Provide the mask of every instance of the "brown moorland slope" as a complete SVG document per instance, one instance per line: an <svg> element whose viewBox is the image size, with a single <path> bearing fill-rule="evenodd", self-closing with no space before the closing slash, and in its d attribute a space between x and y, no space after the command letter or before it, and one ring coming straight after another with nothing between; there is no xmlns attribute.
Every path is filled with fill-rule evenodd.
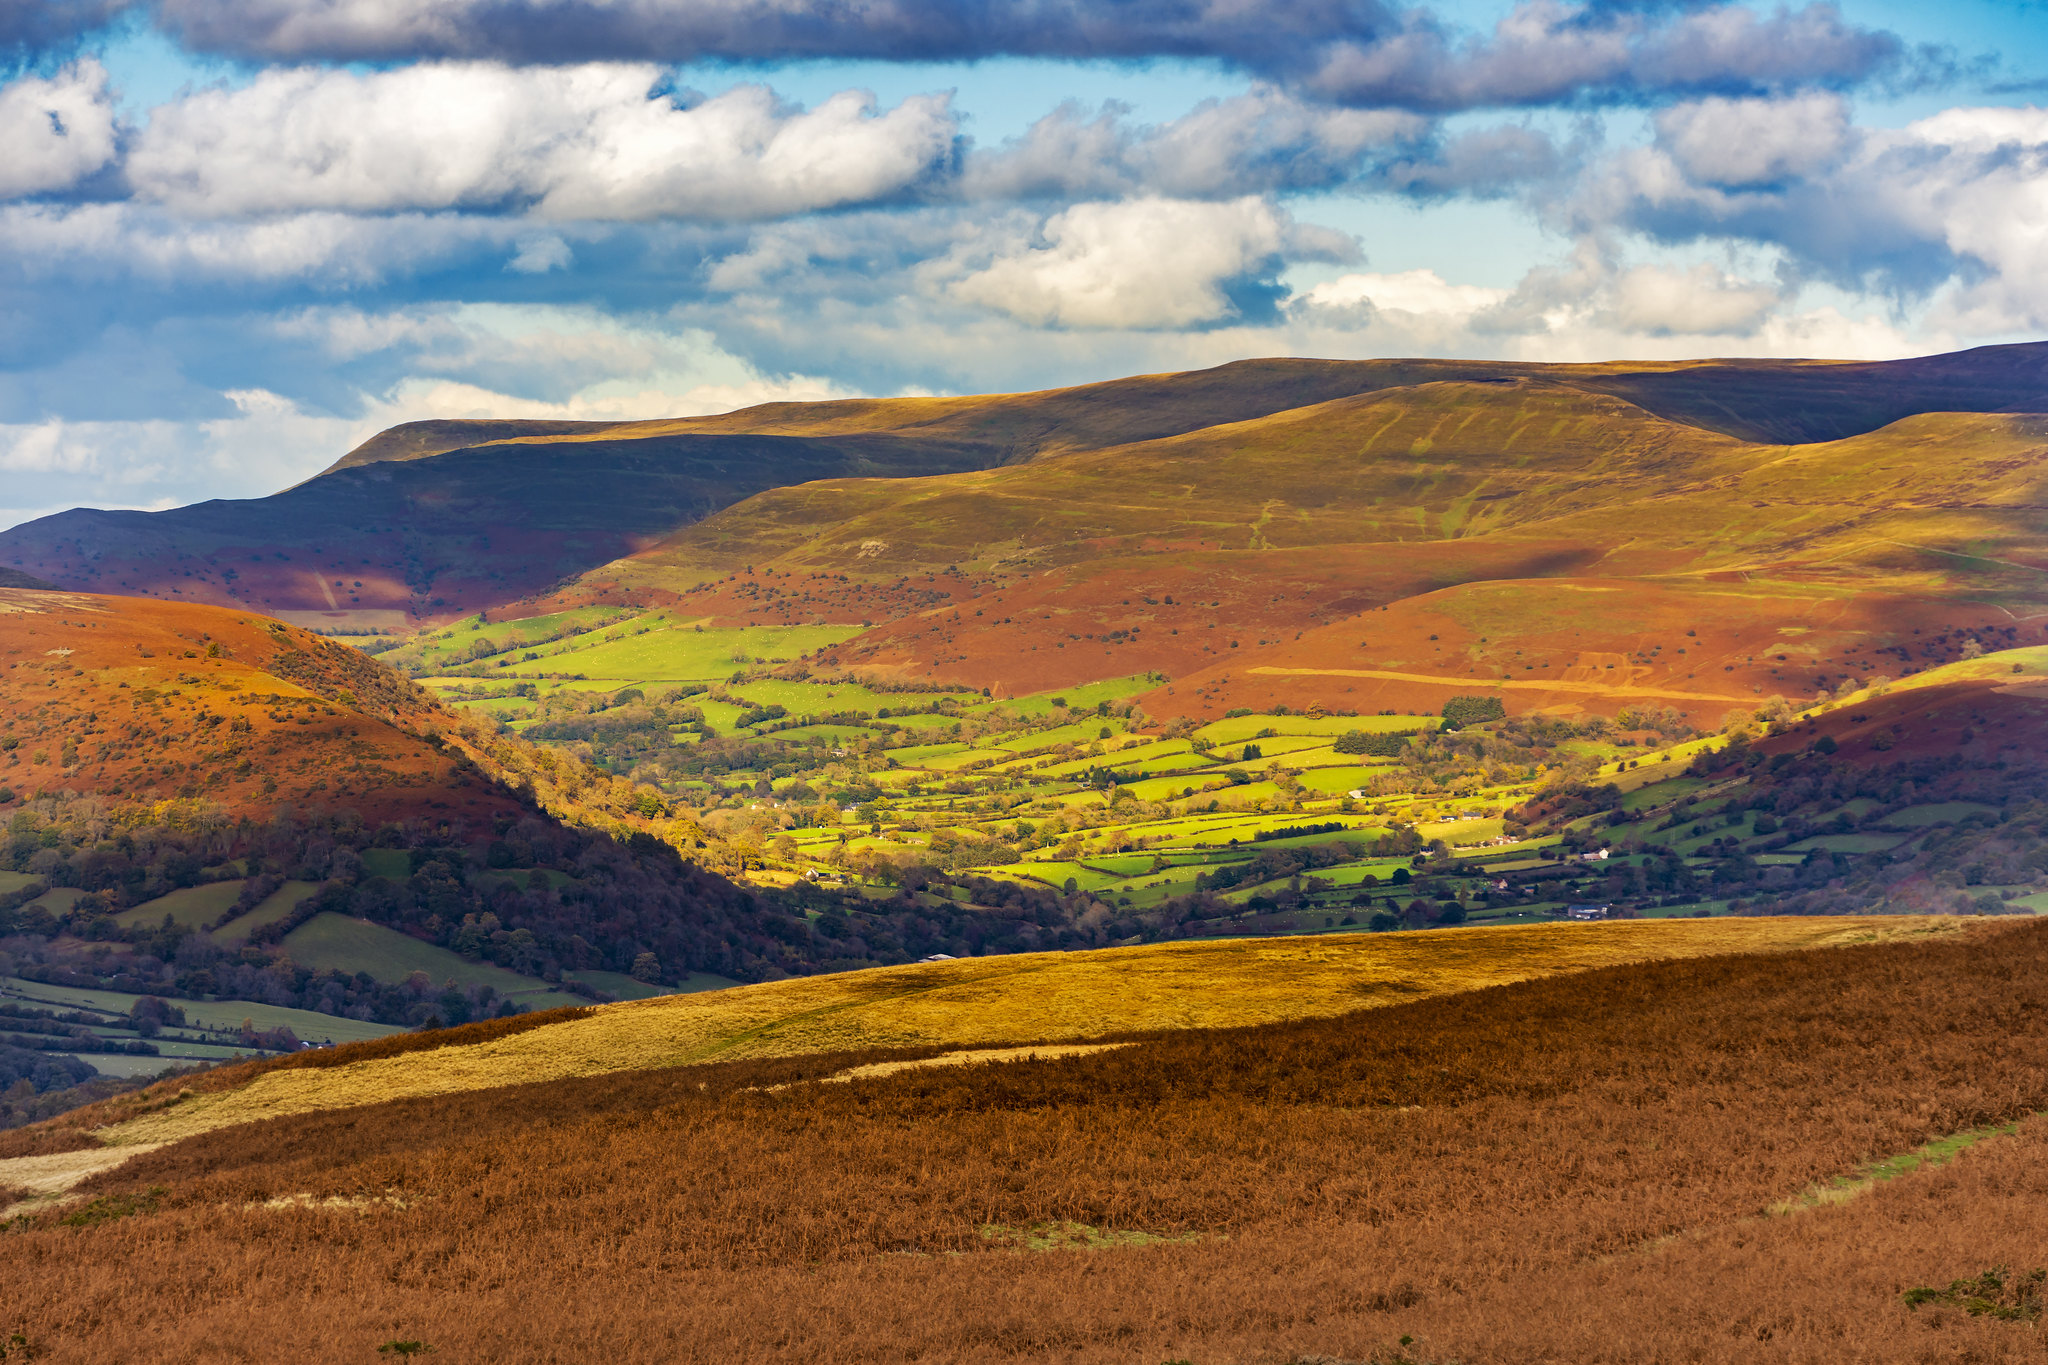
<svg viewBox="0 0 2048 1365"><path fill-rule="evenodd" d="M832 481L766 492L584 579L584 589L683 597L720 620L874 620L876 628L820 656L822 663L1017 692L1155 670L1173 680L1144 699L1151 714L1209 716L1239 705L1434 710L1451 694L1498 688L1517 709L1616 709L1652 700L1711 722L1731 707L1951 661L1970 650L2033 642L2048 611L2048 540L2042 536L2048 423L2028 415L1923 414L1847 440L1794 446L1757 445L1664 419L1626 401L1562 384L1437 383L1346 399L1168 439L936 479ZM870 614L876 588L929 594L895 619Z"/></svg>
<svg viewBox="0 0 2048 1365"><path fill-rule="evenodd" d="M481 1091L226 1129L158 1149L96 1180L96 1202L19 1223L0 1262L0 1299L38 1357L83 1362L268 1356L340 1362L408 1341L450 1358L582 1360L1370 1360L2015 1361L2039 1359L2025 1294L2011 1320L1901 1296L2003 1266L2021 1287L2048 1244L2048 1150L2036 1114L2048 1107L2048 926L2029 924L1923 942L1627 966L1303 1022L1162 1037L1113 1051L1034 1063L920 1069L833 1086L804 1083L872 1055L734 1063Z"/></svg>
<svg viewBox="0 0 2048 1365"><path fill-rule="evenodd" d="M350 808L373 821L459 813L474 818L526 809L510 793L489 782L459 754L421 736L456 723L429 694L352 650L280 622L209 606L49 591L0 588L0 782L23 798L67 791L144 804L181 798L215 802L232 815L264 815L280 805Z"/></svg>
<svg viewBox="0 0 2048 1365"><path fill-rule="evenodd" d="M1653 414L1690 444L1830 441L1868 433L1915 414L2039 412L2048 408L2048 347L2012 346L1879 364L1755 361L1551 366L1470 361L1252 360L1187 374L1151 375L1040 393L770 405L717 416L623 423L441 422L410 424L376 436L318 477L273 497L147 513L73 510L0 533L0 563L74 590L115 591L305 615L293 619L393 629L510 604L640 549L756 492L824 479L924 477L1187 438L1272 420L1276 436L1337 416L1331 405L1436 389L1561 389L1622 414ZM1433 505L1399 536L1411 542L1469 514L1483 527L1524 519L1546 505L1569 506L1572 481L1550 498L1536 477L1494 485L1462 508ZM1260 472L1238 470L1235 494L1253 514L1168 519L1192 543L1300 544L1289 524L1258 521ZM1412 493L1426 503L1445 455L1424 450ZM1456 444L1463 415L1408 439ZM1089 543L1088 518L1064 517L1047 527ZM1617 438L1581 428L1578 445L1613 450ZM1406 523L1403 489L1388 489L1387 518ZM1042 561L1062 547L1030 539ZM1621 425L1634 437L1650 429L1628 418ZM1470 447L1486 426L1462 434Z"/></svg>
<svg viewBox="0 0 2048 1365"><path fill-rule="evenodd" d="M222 1070L193 1083L179 1080L82 1110L0 1142L0 1153L151 1144L285 1115L522 1083L751 1058L867 1052L893 1048L979 1048L1092 1043L1167 1030L1205 1029L1335 1015L1533 978L1664 958L1813 950L1839 945L1970 932L1983 922L1943 916L1807 916L1660 920L1614 925L1593 936L1567 925L1488 926L1445 933L1342 934L1310 940L1233 939L1160 943L1074 953L1009 954L771 981L733 990L628 1003L500 1036L448 1039L446 1046L392 1050L388 1039L303 1057L282 1075L274 1062Z"/></svg>

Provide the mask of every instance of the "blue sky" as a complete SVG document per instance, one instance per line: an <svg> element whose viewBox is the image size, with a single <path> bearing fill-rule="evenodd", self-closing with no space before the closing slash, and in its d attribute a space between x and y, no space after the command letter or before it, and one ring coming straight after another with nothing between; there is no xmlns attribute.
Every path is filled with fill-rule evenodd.
<svg viewBox="0 0 2048 1365"><path fill-rule="evenodd" d="M1031 388L1264 355L1459 354L1547 360L1751 354L1884 357L2039 336L2048 324L2048 5L2008 0L1769 7L1659 0L1548 0L1409 6L1373 0L857 0L0 0L0 526L72 505L157 506L274 491L392 422L442 416L653 417L782 398Z"/></svg>

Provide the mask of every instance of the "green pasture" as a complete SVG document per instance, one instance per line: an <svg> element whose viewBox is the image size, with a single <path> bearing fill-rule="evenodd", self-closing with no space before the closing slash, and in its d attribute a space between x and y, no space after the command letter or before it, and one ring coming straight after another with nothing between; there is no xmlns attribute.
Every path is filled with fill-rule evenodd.
<svg viewBox="0 0 2048 1365"><path fill-rule="evenodd" d="M690 973L688 979L679 987L667 987L645 983L623 973L592 970L564 972L564 977L587 984L619 1000L643 999L676 994L688 994L723 989L740 984L730 979L706 973Z"/></svg>
<svg viewBox="0 0 2048 1365"><path fill-rule="evenodd" d="M1417 834L1426 840L1441 839L1453 846L1478 844L1502 836L1505 831L1505 820L1500 818L1480 818L1455 820L1416 825Z"/></svg>
<svg viewBox="0 0 2048 1365"><path fill-rule="evenodd" d="M176 925L196 930L225 913L239 897L244 882L230 881L179 889L115 915L114 920L124 927L157 927L167 915Z"/></svg>
<svg viewBox="0 0 2048 1365"><path fill-rule="evenodd" d="M374 848L361 851L360 857L367 875L394 881L404 881L411 876L410 856L405 850L397 849Z"/></svg>
<svg viewBox="0 0 2048 1365"><path fill-rule="evenodd" d="M1882 822L1887 827L1901 829L1918 829L1956 823L1973 815L1997 815L1996 808L1974 802L1952 801L1904 808L1885 817Z"/></svg>
<svg viewBox="0 0 2048 1365"><path fill-rule="evenodd" d="M893 717L890 723L909 731L921 731L949 729L959 723L959 717L939 714L924 713Z"/></svg>
<svg viewBox="0 0 2048 1365"><path fill-rule="evenodd" d="M792 717L858 711L874 713L884 709L915 708L934 704L947 695L960 699L979 696L964 689L951 693L891 693L849 683L832 684L771 678L765 678L732 685L732 693L758 705L783 705ZM728 664L725 677L739 666ZM944 717L948 725L958 717Z"/></svg>
<svg viewBox="0 0 2048 1365"><path fill-rule="evenodd" d="M724 678L759 661L791 659L860 634L860 628L847 626L782 626L714 627L660 625L636 635L630 622L623 628L630 633L619 639L580 637L535 663L514 667L535 672L573 672L622 684L703 681Z"/></svg>
<svg viewBox="0 0 2048 1365"><path fill-rule="evenodd" d="M540 981L485 963L472 963L448 949L416 940L398 931L330 911L318 915L286 936L282 945L294 962L313 969L369 974L384 982L403 982L414 970L425 972L438 988L450 979L465 987L490 985L501 995L538 1009L576 1002L575 998Z"/></svg>
<svg viewBox="0 0 2048 1365"><path fill-rule="evenodd" d="M1007 758L1005 751L973 748L962 743L954 743L913 746L904 750L890 751L890 756L905 768L936 773L951 773L995 760L1000 763Z"/></svg>
<svg viewBox="0 0 2048 1365"><path fill-rule="evenodd" d="M475 615L414 637L391 654L394 659L414 658L430 667L447 664L458 654L465 654L485 639L498 648L485 661L533 648L556 649L578 638L574 634L559 642L542 645L536 643L569 627L582 635L628 621L634 614L616 607L584 607L563 612L499 622L485 622Z"/></svg>
<svg viewBox="0 0 2048 1365"><path fill-rule="evenodd" d="M1361 716L1351 717L1254 714L1211 722L1196 732L1199 737L1221 744L1253 742L1260 731L1270 729L1276 732L1274 737L1320 737L1326 740L1351 732L1380 733L1433 728L1441 722L1431 716Z"/></svg>
<svg viewBox="0 0 2048 1365"><path fill-rule="evenodd" d="M989 741L991 746L1019 753L1071 744L1080 746L1119 740L1128 729L1128 722L1120 717L1088 717L1040 730L994 738ZM1105 728L1110 732L1107 741L1101 735Z"/></svg>
<svg viewBox="0 0 2048 1365"><path fill-rule="evenodd" d="M315 1012L238 1000L198 1001L180 999L173 1002L184 1010L189 1024L207 1030L238 1030L246 1019L259 1031L288 1026L304 1041L351 1041L407 1031L402 1027L359 1021ZM142 996L129 993L55 986L13 978L0 979L0 996L65 1009L84 1009L124 1017Z"/></svg>
<svg viewBox="0 0 2048 1365"><path fill-rule="evenodd" d="M978 711L999 709L1027 719L1049 716L1060 709L1052 705L1055 699L1064 700L1068 711L1092 710L1105 700L1113 703L1150 690L1160 684L1148 674L1137 674L1119 678L1098 681L1077 687L1059 689L985 702L970 709Z"/></svg>
<svg viewBox="0 0 2048 1365"><path fill-rule="evenodd" d="M836 743L851 741L863 741L873 737L879 732L859 726L818 724L791 728L774 732L772 738L782 742L828 741Z"/></svg>
<svg viewBox="0 0 2048 1365"><path fill-rule="evenodd" d="M1341 767L1315 768L1302 772L1300 779L1304 788L1320 796L1342 796L1353 790L1361 788L1372 779L1376 769L1355 764Z"/></svg>
<svg viewBox="0 0 2048 1365"><path fill-rule="evenodd" d="M1823 851L1832 853L1861 854L1887 851L1905 841L1905 837L1897 834L1869 833L1821 834L1787 846L1787 852Z"/></svg>
<svg viewBox="0 0 2048 1365"><path fill-rule="evenodd" d="M191 1060L168 1056L134 1056L121 1054L77 1053L58 1053L51 1055L71 1056L84 1062L100 1075L124 1080L158 1076L171 1069L193 1065ZM237 1053L238 1056L254 1056L256 1053Z"/></svg>

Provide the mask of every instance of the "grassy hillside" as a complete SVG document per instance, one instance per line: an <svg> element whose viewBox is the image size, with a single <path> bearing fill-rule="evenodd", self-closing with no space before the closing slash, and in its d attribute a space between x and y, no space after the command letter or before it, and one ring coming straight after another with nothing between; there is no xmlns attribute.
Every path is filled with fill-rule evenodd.
<svg viewBox="0 0 2048 1365"><path fill-rule="evenodd" d="M0 1293L37 1356L93 1362L133 1359L185 1338L325 1363L427 1348L450 1358L612 1361L770 1359L1375 1360L1923 1361L1931 1355L2015 1363L2039 1354L2028 1290L2048 1232L2039 1112L2048 1108L2048 931L2035 925L1835 949L1636 963L1336 1015L1216 1031L1178 1031L1124 1048L1009 1063L887 1070L875 1051L630 1072L447 1094L219 1129L132 1156L57 1207L31 1205L11 1228ZM118 1152L41 1157L83 1171ZM1970 1313L1973 1297L2014 1311Z"/></svg>
<svg viewBox="0 0 2048 1365"><path fill-rule="evenodd" d="M1706 723L1742 699L1806 695L1838 681L1842 651L1924 667L1926 638L1961 628L2002 644L2024 643L2011 626L2042 605L2035 461L2043 421L2033 416L1921 415L1839 442L1794 446L1749 445L1565 383L1440 383L1347 399L1173 438L940 479L823 483L765 493L593 576L590 582L646 591L688 585L683 607L720 623L850 616L837 580L925 585L936 601L904 608L819 661L893 676L1023 693L1150 668L1175 684L1145 698L1149 712L1210 718L1232 707L1315 703L1336 709L1433 708L1458 689L1503 682L1520 709L1615 710L1653 696Z"/></svg>
<svg viewBox="0 0 2048 1365"><path fill-rule="evenodd" d="M1427 410L1440 386L1465 403L1482 388L1556 390L1707 437L1766 443L1839 440L1929 412L2038 412L2048 405L2040 347L2008 347L1880 365L1766 361L1550 366L1483 362L1254 360L1186 374L1143 376L1045 393L770 405L725 415L626 423L424 422L381 433L317 478L268 499L210 503L163 513L70 511L0 533L0 565L68 588L240 605L333 628L403 630L543 592L761 491L825 479L888 479L984 469L1191 437L1308 413L1290 426L1332 423L1337 405L1396 395ZM1421 461L1409 497L1382 508L1378 537L1412 540L1457 534L1476 511L1478 526L1514 520L1551 502L1539 479L1500 482L1482 495L1438 469L1461 435L1456 422L1374 436L1375 447L1401 434ZM960 525L924 540L929 556L946 540L1007 543L1060 563L1068 538L1134 524L1093 493L1039 521ZM1236 509L1199 494L1170 521L1185 539L1235 548L1347 540L1289 518L1262 518L1263 492ZM786 550L808 515L799 510L762 549ZM1581 429L1580 444L1624 441L1629 419L1610 434ZM845 554L874 541L905 555L889 536L860 536ZM747 544L706 544L747 561ZM1355 453L1348 431L1325 455ZM1512 440L1541 443L1545 431L1526 427ZM948 520L944 502L927 507L925 520ZM1512 517L1500 499L1519 494Z"/></svg>
<svg viewBox="0 0 2048 1365"><path fill-rule="evenodd" d="M341 1065L272 1071L234 1089L213 1089L170 1107L95 1129L97 1140L116 1145L170 1141L253 1119L472 1089L708 1062L901 1048L1014 1046L1304 1019L1627 962L1749 952L1772 952L1958 932L1959 921L1900 918L1882 921L1828 920L1671 921L1603 926L1477 929L1434 935L1339 936L1300 943L1237 941L958 961L830 976L609 1006L583 1018L518 1033L498 1040Z"/></svg>

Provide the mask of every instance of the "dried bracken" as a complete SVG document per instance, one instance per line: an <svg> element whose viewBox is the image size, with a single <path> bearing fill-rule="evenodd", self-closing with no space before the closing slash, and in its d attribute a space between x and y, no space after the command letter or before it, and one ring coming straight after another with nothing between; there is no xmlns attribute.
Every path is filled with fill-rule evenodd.
<svg viewBox="0 0 2048 1365"><path fill-rule="evenodd" d="M66 1361L367 1358L381 1341L423 1340L451 1359L590 1361L1222 1361L2039 1360L2039 1338L2027 1323L1905 1307L1900 1295L1999 1265L2032 1266L2048 1233L2048 1138L2034 1121L1843 1201L1770 1217L1774 1202L1945 1135L2021 1120L2048 1107L2048 926L2029 923L1917 941L1619 966L1321 1019L1172 1035L1083 1057L911 1070L835 1086L791 1084L890 1059L886 1052L720 1063L462 1093L237 1126L173 1144L98 1179L86 1193L156 1200L154 1209L80 1228L46 1217L7 1236L0 1291L39 1350Z"/></svg>

